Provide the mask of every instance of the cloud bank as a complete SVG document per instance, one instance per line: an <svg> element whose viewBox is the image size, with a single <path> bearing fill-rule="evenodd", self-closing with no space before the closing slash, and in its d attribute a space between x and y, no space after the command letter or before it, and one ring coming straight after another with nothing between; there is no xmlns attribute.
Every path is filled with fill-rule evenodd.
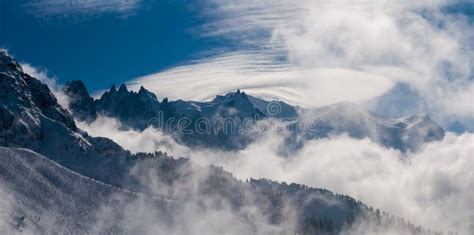
<svg viewBox="0 0 474 235"><path fill-rule="evenodd" d="M101 135L109 137L132 152L164 150L176 157L189 157L192 161L201 165L214 164L223 167L242 180L262 177L280 181L300 183L319 188L326 188L337 193L350 195L363 202L392 214L406 219L418 225L441 231L456 231L462 234L474 233L474 207L474 176L471 169L474 164L474 135L468 133L458 136L449 132L442 141L427 144L417 153L402 153L397 150L385 148L367 139L357 140L344 135L307 142L299 152L287 157L282 157L279 148L283 144L284 138L281 134L269 132L256 142L239 152L228 152L203 149L192 149L178 144L158 130L148 129L141 133L122 129L120 123L100 118L89 126L83 123L78 125L93 135Z"/></svg>
<svg viewBox="0 0 474 235"><path fill-rule="evenodd" d="M472 219L474 214L472 209L474 193L474 178L471 171L474 161L472 154L474 150L474 135L470 134L455 136L450 134L441 142L429 144L420 152L405 155L392 149L386 149L368 140L358 140L343 136L329 139L317 140L307 143L301 152L289 158L281 158L275 150L283 143L278 137L270 136L236 154L223 159L218 153L209 161L209 153L191 156L204 162L212 161L230 170L238 177L244 178L253 177L265 177L288 182L297 182L317 187L323 187L339 193L350 195L371 205L407 219L415 223L429 228L447 231L451 230L466 234L472 233L473 229Z"/></svg>

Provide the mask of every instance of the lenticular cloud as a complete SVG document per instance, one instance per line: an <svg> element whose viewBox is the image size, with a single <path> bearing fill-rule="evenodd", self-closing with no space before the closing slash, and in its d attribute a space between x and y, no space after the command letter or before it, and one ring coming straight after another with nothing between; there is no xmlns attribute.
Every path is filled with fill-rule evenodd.
<svg viewBox="0 0 474 235"><path fill-rule="evenodd" d="M383 114L390 114L389 109L402 113L405 109L428 113L445 126L456 119L472 127L473 108L468 105L473 97L472 67L474 56L471 42L473 38L472 27L463 17L445 10L454 1L389 1L261 1L228 0L224 1L212 1L205 5L203 17L208 20L202 27L199 36L218 38L234 45L232 51L223 50L212 56L158 73L134 79L130 83L135 90L142 84L163 97L203 100L208 100L217 94L225 93L240 88L256 96L284 100L290 103L308 107L314 107L346 100L365 104ZM398 84L407 86L422 99L423 106L392 101L389 106L376 104L387 103L385 94L395 93ZM190 92L201 86L200 92Z"/></svg>

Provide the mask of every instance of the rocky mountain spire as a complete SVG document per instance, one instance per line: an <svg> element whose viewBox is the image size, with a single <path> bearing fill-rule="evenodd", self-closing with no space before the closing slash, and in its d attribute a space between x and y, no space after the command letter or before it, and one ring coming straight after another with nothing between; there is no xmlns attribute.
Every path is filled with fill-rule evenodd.
<svg viewBox="0 0 474 235"><path fill-rule="evenodd" d="M121 84L119 88L118 93L122 93L121 94L129 92L128 91L127 86L125 84Z"/></svg>
<svg viewBox="0 0 474 235"><path fill-rule="evenodd" d="M89 94L85 86L81 80L77 80L67 82L63 88L64 93L69 97L69 109L73 114L76 119L83 121L90 121L95 120L96 116L97 116L95 107L94 100Z"/></svg>
<svg viewBox="0 0 474 235"><path fill-rule="evenodd" d="M109 92L110 93L115 93L117 91L116 88L115 84L114 84L110 87Z"/></svg>

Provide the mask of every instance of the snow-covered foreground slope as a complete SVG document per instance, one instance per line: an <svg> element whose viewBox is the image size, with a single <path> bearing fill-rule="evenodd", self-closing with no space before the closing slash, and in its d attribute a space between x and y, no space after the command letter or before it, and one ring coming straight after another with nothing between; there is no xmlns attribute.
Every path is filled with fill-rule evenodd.
<svg viewBox="0 0 474 235"><path fill-rule="evenodd" d="M59 234L65 233L111 232L124 231L128 230L120 222L124 212L120 206L127 202L145 198L154 208L173 208L178 203L171 200L149 197L114 187L78 174L30 150L0 147L0 234L7 234L15 232L42 233L54 232ZM114 217L104 217L98 216L103 208L107 208ZM113 200L121 197L120 201Z"/></svg>
<svg viewBox="0 0 474 235"><path fill-rule="evenodd" d="M66 233L70 234L97 233L130 234L128 233L151 234L161 233L170 234L266 234L304 232L310 234L326 233L331 234L342 233L395 231L404 233L421 234L425 231L399 219L371 209L349 197L334 194L326 190L314 189L294 184L287 185L265 180L252 180L246 183L238 181L229 174L218 168L209 168L194 175L196 187L178 179L172 179L175 187L166 189L173 191L180 201L162 197L148 196L111 186L76 173L30 150L0 147L0 234L23 233L41 234L46 233Z"/></svg>

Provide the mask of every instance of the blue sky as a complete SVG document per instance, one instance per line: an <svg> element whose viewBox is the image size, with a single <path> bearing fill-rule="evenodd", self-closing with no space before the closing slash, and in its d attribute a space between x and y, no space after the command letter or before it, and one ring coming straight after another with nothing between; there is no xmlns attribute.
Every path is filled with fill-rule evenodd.
<svg viewBox="0 0 474 235"><path fill-rule="evenodd" d="M6 0L0 9L1 21L0 46L5 48L21 62L26 62L34 66L47 71L49 76L55 76L61 84L68 80L77 79L83 80L88 88L93 91L107 87L114 83L118 84L136 77L152 73L184 62L196 57L199 53L215 48L218 42L200 37L191 32L202 23L203 18L197 14L199 4L194 4L190 1L158 1L161 3L139 2L139 6L121 11L95 9L103 6L86 8L87 13L77 10L57 9L58 11L48 12L48 5L32 6L30 1ZM58 3L56 8L67 8Z"/></svg>
<svg viewBox="0 0 474 235"><path fill-rule="evenodd" d="M82 1L72 0L4 0L2 4L0 20L0 47L6 48L21 62L25 62L47 72L49 76L54 77L61 83L74 79L81 79L92 92L105 89L112 84L124 83L134 78L152 74L200 58L202 55L217 50L233 50L232 46L224 38L201 37L198 32L207 19L199 12L206 1L192 0L170 0L166 1L132 0L125 1L117 0L86 0ZM449 7L450 11L472 14L474 8L468 4L461 6ZM130 1L129 6L120 9L116 4ZM68 2L72 2L73 6L68 8ZM87 2L94 3L88 6Z"/></svg>

